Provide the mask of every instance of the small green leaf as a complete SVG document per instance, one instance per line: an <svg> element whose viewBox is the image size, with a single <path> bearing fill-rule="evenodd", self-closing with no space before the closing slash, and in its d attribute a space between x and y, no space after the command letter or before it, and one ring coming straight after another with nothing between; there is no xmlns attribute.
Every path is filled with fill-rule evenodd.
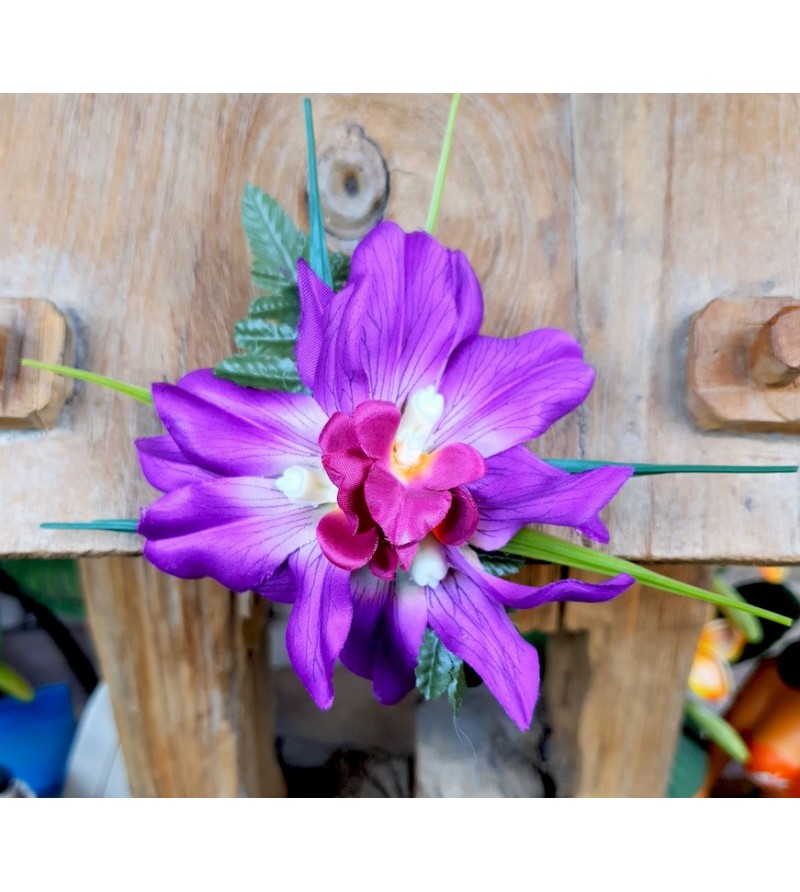
<svg viewBox="0 0 800 892"><path fill-rule="evenodd" d="M21 359L21 365L46 370L63 376L69 377L105 387L133 398L147 404L152 404L152 395L150 389L130 384L82 370L55 364L51 364L29 359Z"/></svg>
<svg viewBox="0 0 800 892"><path fill-rule="evenodd" d="M526 563L525 558L514 556L498 551L491 552L475 549L484 571L494 576L503 577L511 576L517 573Z"/></svg>
<svg viewBox="0 0 800 892"><path fill-rule="evenodd" d="M633 476L644 476L679 473L732 473L755 474L794 473L798 471L798 466L760 465L756 466L746 465L711 465L689 464L655 464L569 459L543 459L550 465L572 473L578 473L608 466L625 467L634 467Z"/></svg>
<svg viewBox="0 0 800 892"><path fill-rule="evenodd" d="M345 284L349 275L350 265L350 259L348 256L334 252L330 254L331 269L333 280L333 287L335 291L339 291Z"/></svg>
<svg viewBox="0 0 800 892"><path fill-rule="evenodd" d="M726 720L703 705L693 700L687 700L685 710L687 717L694 723L701 733L727 753L731 758L740 763L745 763L749 757L749 749L740 735Z"/></svg>
<svg viewBox="0 0 800 892"><path fill-rule="evenodd" d="M307 155L309 174L308 190L310 230L310 251L309 264L314 272L329 288L333 288L333 278L326 243L322 209L319 194L315 142L311 101L306 97L304 103L307 143Z"/></svg>
<svg viewBox="0 0 800 892"><path fill-rule="evenodd" d="M293 357L297 336L297 329L296 325L268 320L260 316L250 316L237 323L234 329L235 342L239 348L246 351L261 352L270 352L280 356Z"/></svg>
<svg viewBox="0 0 800 892"><path fill-rule="evenodd" d="M681 733L679 737L666 792L666 798L692 798L700 788L705 778L708 765L708 756L705 750L700 744L685 733Z"/></svg>
<svg viewBox="0 0 800 892"><path fill-rule="evenodd" d="M281 291L261 296L255 299L250 306L247 319L256 318L296 326L299 316L299 301L297 287L291 286Z"/></svg>
<svg viewBox="0 0 800 892"><path fill-rule="evenodd" d="M728 606L786 626L792 626L791 618L744 603L732 603L725 597L662 575L628 561L598 552L580 545L572 544L529 528L524 528L503 548L504 552L610 576L625 573L647 586L660 590L709 602L719 607Z"/></svg>
<svg viewBox="0 0 800 892"><path fill-rule="evenodd" d="M757 644L762 641L764 633L761 624L757 618L740 610L720 604L720 610L731 625L742 633L747 641L752 644ZM715 574L712 584L712 590L718 594L728 599L732 602L746 603L744 598L735 587L731 585L719 574Z"/></svg>
<svg viewBox="0 0 800 892"><path fill-rule="evenodd" d="M0 561L0 569L13 579L25 593L56 612L75 617L82 617L84 613L84 604L77 562L69 559L15 559Z"/></svg>
<svg viewBox="0 0 800 892"><path fill-rule="evenodd" d="M292 358L262 354L247 353L229 357L217 364L214 371L217 376L244 386L265 390L276 390L301 394L305 388L298 374L296 364Z"/></svg>
<svg viewBox="0 0 800 892"><path fill-rule="evenodd" d="M15 699L25 702L30 702L34 699L35 693L33 689L28 682L7 664L0 662L0 692L8 695Z"/></svg>
<svg viewBox="0 0 800 892"><path fill-rule="evenodd" d="M296 282L296 261L305 254L307 243L306 235L296 229L289 216L274 199L249 182L245 187L241 208L243 226L253 257L253 277L261 288L268 291L279 290Z"/></svg>
<svg viewBox="0 0 800 892"><path fill-rule="evenodd" d="M460 709L466 689L466 678L463 663L461 663L451 680L447 690L448 700L451 707L453 718L455 721L459 709Z"/></svg>
<svg viewBox="0 0 800 892"><path fill-rule="evenodd" d="M463 661L450 652L431 628L426 628L415 671L416 679L416 686L421 692L424 698L429 701L436 699L447 693L450 698L450 690L453 685L452 703L458 696L459 682L458 677L463 671Z"/></svg>

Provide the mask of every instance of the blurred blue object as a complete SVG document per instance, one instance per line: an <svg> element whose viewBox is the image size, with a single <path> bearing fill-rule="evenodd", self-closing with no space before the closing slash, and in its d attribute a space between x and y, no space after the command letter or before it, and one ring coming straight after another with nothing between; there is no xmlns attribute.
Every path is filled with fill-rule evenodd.
<svg viewBox="0 0 800 892"><path fill-rule="evenodd" d="M25 781L39 797L54 797L60 794L64 781L67 759L76 726L73 714L69 687L64 683L37 688L35 699L29 703L23 703L7 697L0 698L0 763L8 768L14 776Z"/></svg>

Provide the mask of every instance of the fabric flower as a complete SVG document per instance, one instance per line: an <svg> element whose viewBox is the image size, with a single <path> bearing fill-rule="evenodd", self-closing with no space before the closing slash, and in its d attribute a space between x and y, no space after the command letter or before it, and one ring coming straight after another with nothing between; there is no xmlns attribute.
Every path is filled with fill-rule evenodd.
<svg viewBox="0 0 800 892"><path fill-rule="evenodd" d="M406 234L394 224L382 223L354 251L347 287L333 294L302 261L298 263L300 310L297 369L310 394L256 391L217 379L207 369L189 374L175 385L153 384L154 403L168 434L137 441L144 476L165 495L144 511L139 526L148 559L163 571L184 578L209 576L235 591L253 590L273 600L294 604L287 630L287 648L293 666L316 703L326 709L333 703L333 669L338 657L352 671L371 680L378 701L392 705L414 687L414 667L426 626L477 672L518 727L528 728L539 689L537 652L516 631L505 608L527 608L557 600L603 601L622 591L634 581L626 575L598 585L567 579L536 590L485 574L471 546L498 550L526 523L566 524L603 543L609 536L598 514L631 474L628 468L606 467L573 476L544 463L523 445L577 406L592 387L593 373L575 340L560 330L544 329L506 340L479 335L483 306L479 284L465 257L421 232Z"/></svg>

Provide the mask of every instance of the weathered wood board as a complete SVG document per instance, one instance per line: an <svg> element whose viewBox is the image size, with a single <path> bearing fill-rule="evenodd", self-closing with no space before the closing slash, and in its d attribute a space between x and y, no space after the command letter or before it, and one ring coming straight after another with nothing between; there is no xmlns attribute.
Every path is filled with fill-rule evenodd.
<svg viewBox="0 0 800 892"><path fill-rule="evenodd" d="M713 298L798 293L800 222L800 112L794 97L464 97L438 235L468 253L485 286L487 331L507 336L537 325L561 325L577 334L597 370L597 384L586 406L544 438L539 449L549 455L673 462L794 462L795 437L708 433L695 430L684 405L685 336L690 316ZM237 205L246 180L275 194L300 223L304 221L304 132L299 97L48 97L0 98L0 295L46 297L72 316L80 364L137 383L174 378L190 368L209 365L230 350L230 329L252 295ZM40 520L133 516L153 495L139 475L131 439L158 429L148 408L94 388L82 387L49 433L0 433L0 554L135 552L135 537L41 531ZM706 477L633 480L609 513L613 550L640 560L800 562L797 478ZM424 220L449 101L446 96L320 96L313 99L320 153L354 122L378 145L391 175L386 216L412 229Z"/></svg>

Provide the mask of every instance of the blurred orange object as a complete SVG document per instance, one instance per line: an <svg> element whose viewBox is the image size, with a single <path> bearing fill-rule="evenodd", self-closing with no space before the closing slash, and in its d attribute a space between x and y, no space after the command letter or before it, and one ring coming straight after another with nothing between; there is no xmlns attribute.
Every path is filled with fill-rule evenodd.
<svg viewBox="0 0 800 892"><path fill-rule="evenodd" d="M759 571L766 582L773 584L780 584L784 582L787 575L786 567L759 567Z"/></svg>
<svg viewBox="0 0 800 892"><path fill-rule="evenodd" d="M725 619L720 618L707 622L703 627L688 681L690 690L700 698L710 701L719 701L727 697L732 689L732 676L729 663L740 655L746 643L746 639L740 631L732 627Z"/></svg>

